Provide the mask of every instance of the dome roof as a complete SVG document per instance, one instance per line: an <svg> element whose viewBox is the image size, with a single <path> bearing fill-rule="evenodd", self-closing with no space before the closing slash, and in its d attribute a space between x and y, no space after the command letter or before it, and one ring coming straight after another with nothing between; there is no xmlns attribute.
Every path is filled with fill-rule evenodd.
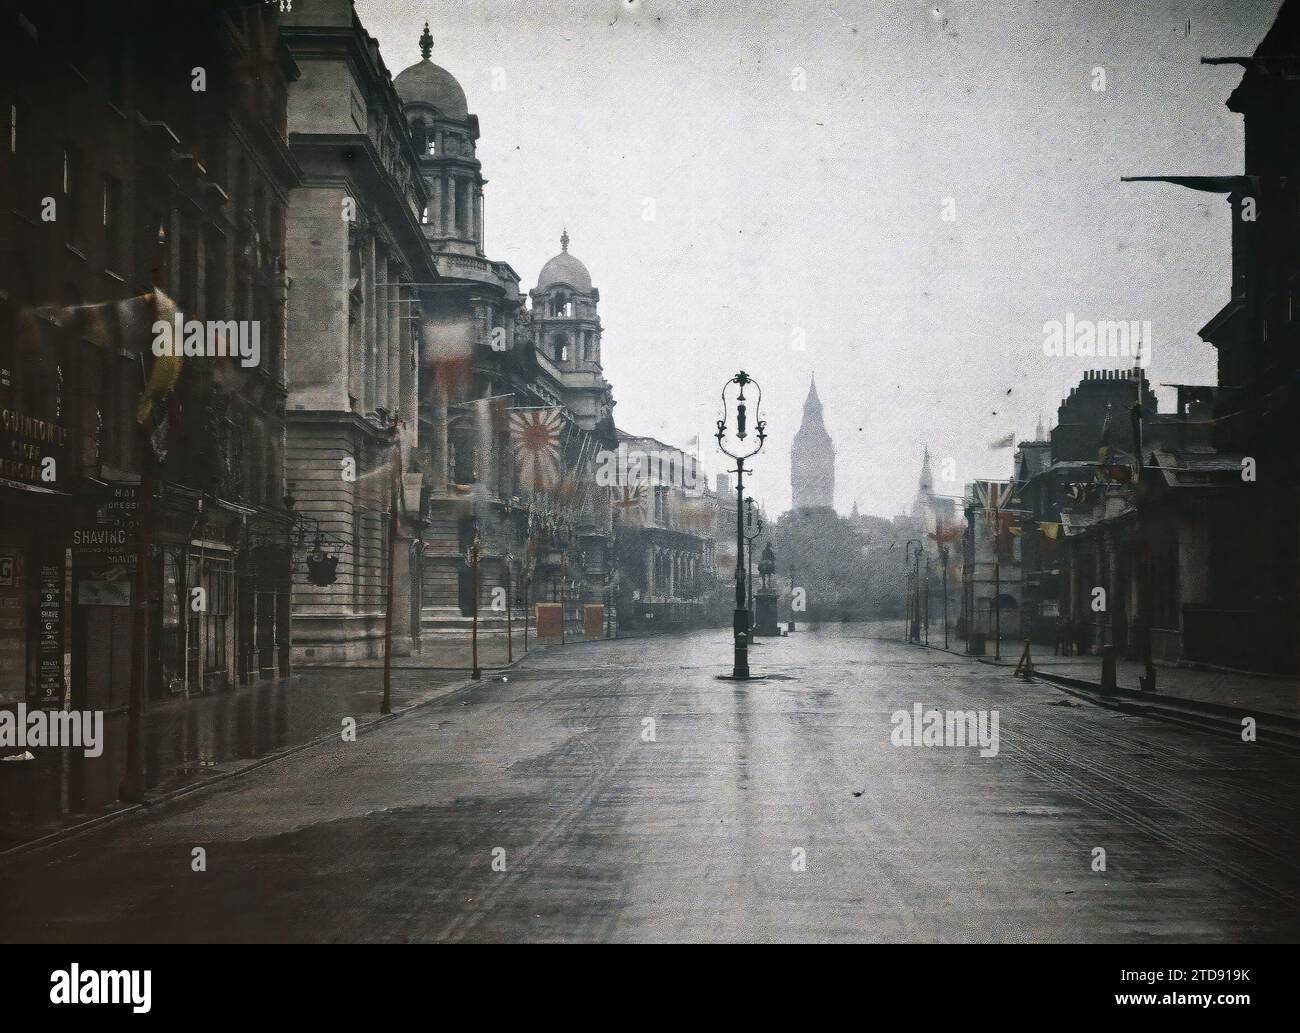
<svg viewBox="0 0 1300 1033"><path fill-rule="evenodd" d="M591 277L585 265L577 258L568 252L569 237L566 230L561 237L562 251L545 263L540 272L537 285L539 290L558 284L564 284L584 292L590 292L592 288Z"/></svg>
<svg viewBox="0 0 1300 1033"><path fill-rule="evenodd" d="M431 105L444 117L461 121L468 119L467 101L464 91L453 75L445 69L433 63L428 57L433 46L427 23L420 40L422 60L399 73L393 80L394 86L404 104L423 103Z"/></svg>

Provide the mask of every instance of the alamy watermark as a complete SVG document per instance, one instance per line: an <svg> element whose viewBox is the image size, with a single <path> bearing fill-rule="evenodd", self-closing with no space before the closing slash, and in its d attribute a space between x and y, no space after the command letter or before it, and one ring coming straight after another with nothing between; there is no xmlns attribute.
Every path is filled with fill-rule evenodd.
<svg viewBox="0 0 1300 1033"><path fill-rule="evenodd" d="M37 708L29 712L25 703L18 703L15 711L0 710L0 748L25 749L44 746L81 748L86 758L99 757L103 752L104 711L46 710Z"/></svg>
<svg viewBox="0 0 1300 1033"><path fill-rule="evenodd" d="M1129 359L1138 366L1146 367L1151 359L1152 325L1151 320L1108 320L1098 321L1076 318L1073 312L1067 312L1064 320L1049 320L1043 324L1043 355L1051 357L1121 357Z"/></svg>
<svg viewBox="0 0 1300 1033"><path fill-rule="evenodd" d="M630 449L623 443L616 451L602 450L595 456L595 476L597 484L604 487L631 487L656 485L678 487L691 494L699 493L702 488L698 465L695 458L676 450L654 450Z"/></svg>
<svg viewBox="0 0 1300 1033"><path fill-rule="evenodd" d="M940 711L936 709L926 710L920 702L914 704L911 711L897 710L891 716L892 729L890 740L894 746L913 746L980 747L980 757L997 757L999 750L999 710Z"/></svg>
<svg viewBox="0 0 1300 1033"><path fill-rule="evenodd" d="M98 1004L131 1005L133 1014L145 1014L151 1010L151 970L83 970L74 962L69 969L58 969L50 974L51 988L49 997L51 1004Z"/></svg>
<svg viewBox="0 0 1300 1033"><path fill-rule="evenodd" d="M260 322L256 320L186 320L182 312L177 311L173 321L158 320L151 326L154 337L152 348L155 357L238 357L243 367L254 367L260 364Z"/></svg>

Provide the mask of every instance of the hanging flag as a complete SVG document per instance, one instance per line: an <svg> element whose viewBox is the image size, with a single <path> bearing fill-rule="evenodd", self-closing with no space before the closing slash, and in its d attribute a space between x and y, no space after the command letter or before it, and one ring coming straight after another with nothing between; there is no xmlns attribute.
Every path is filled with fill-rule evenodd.
<svg viewBox="0 0 1300 1033"><path fill-rule="evenodd" d="M1039 524L1042 534L1047 538L1054 541L1058 538L1061 525L1059 522L1052 522L1044 521Z"/></svg>
<svg viewBox="0 0 1300 1033"><path fill-rule="evenodd" d="M152 416L155 403L169 396L178 382L182 360L179 354L154 357L147 384L138 402L135 413L137 424L146 424ZM146 295L152 302L156 320L171 323L175 321L176 305L163 291L155 287L151 295Z"/></svg>
<svg viewBox="0 0 1300 1033"><path fill-rule="evenodd" d="M473 453L472 482L503 497L507 494L505 471L506 465L502 460L502 444L504 436L508 433L506 407L513 395L504 394L473 399L449 406L449 418L462 427L465 420L469 421L470 431L468 444ZM468 494L469 489L462 485L455 485L455 490Z"/></svg>
<svg viewBox="0 0 1300 1033"><path fill-rule="evenodd" d="M642 507L645 495L643 484L638 483L634 486L622 485L622 495L621 500L616 500L613 504L616 508L627 510Z"/></svg>
<svg viewBox="0 0 1300 1033"><path fill-rule="evenodd" d="M989 449L997 449L1014 447L1014 442L1015 436L1013 432L988 444Z"/></svg>
<svg viewBox="0 0 1300 1033"><path fill-rule="evenodd" d="M510 434L520 486L529 491L548 491L558 486L562 474L560 445L563 422L560 408L510 410Z"/></svg>
<svg viewBox="0 0 1300 1033"><path fill-rule="evenodd" d="M1018 533L1018 529L1013 522L1017 519L1014 513L998 512L998 524L996 532L996 550L999 558L1009 560L1013 558L1012 540L1014 535Z"/></svg>
<svg viewBox="0 0 1300 1033"><path fill-rule="evenodd" d="M949 544L960 540L965 526L959 523L945 524L942 520L936 519L936 526L934 531L927 536L939 544Z"/></svg>
<svg viewBox="0 0 1300 1033"><path fill-rule="evenodd" d="M973 490L977 506L985 510L993 510L1005 508L1011 492L1011 482L984 480L976 480L973 486Z"/></svg>

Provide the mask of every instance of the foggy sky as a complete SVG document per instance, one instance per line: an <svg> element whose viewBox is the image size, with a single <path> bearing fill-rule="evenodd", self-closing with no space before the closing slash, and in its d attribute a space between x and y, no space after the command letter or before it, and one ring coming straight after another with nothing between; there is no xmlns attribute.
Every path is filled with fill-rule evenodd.
<svg viewBox="0 0 1300 1033"><path fill-rule="evenodd" d="M753 493L777 513L789 505L789 449L813 369L837 451L836 506L890 516L911 506L923 447L957 462L957 479L936 489L955 494L973 477L1008 475L1011 452L986 446L1009 432L1026 439L1088 368L1128 362L1043 356L1043 323L1064 318L1151 320L1155 334L1148 376L1155 383L1214 383L1214 350L1195 334L1229 298L1230 214L1224 198L1161 184L1120 184L1121 174L1230 174L1242 170L1241 120L1223 106L1242 69L1199 64L1200 56L1250 54L1268 29L1281 0L1002 2L664 2L613 0L565 3L355 0L393 75L420 58L416 41L426 18L435 41L432 59L456 75L481 123L487 254L512 265L530 289L565 225L601 296L604 364L620 428L683 445L698 432L706 469L723 469L711 439L722 382L742 367L763 384L769 440L757 462ZM956 222L940 219L945 197L956 201ZM1094 67L1106 69L1106 90L1092 90ZM802 68L807 90L791 88Z"/></svg>

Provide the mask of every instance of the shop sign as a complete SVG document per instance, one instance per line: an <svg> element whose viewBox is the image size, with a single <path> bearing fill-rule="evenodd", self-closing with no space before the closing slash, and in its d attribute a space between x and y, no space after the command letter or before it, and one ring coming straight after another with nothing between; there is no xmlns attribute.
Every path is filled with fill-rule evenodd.
<svg viewBox="0 0 1300 1033"><path fill-rule="evenodd" d="M37 648L38 653L37 690L42 703L60 701L63 695L63 618L64 568L61 563L41 564L38 570L38 625Z"/></svg>
<svg viewBox="0 0 1300 1033"><path fill-rule="evenodd" d="M0 404L0 478L26 485L56 491L67 481L63 474L67 465L69 432L65 427L52 421L36 417L15 408Z"/></svg>

